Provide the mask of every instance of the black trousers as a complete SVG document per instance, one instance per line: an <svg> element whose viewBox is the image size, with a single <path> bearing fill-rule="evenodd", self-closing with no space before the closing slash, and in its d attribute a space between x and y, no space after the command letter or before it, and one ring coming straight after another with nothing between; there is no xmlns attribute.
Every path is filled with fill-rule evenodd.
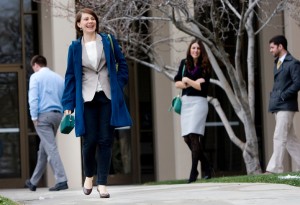
<svg viewBox="0 0 300 205"><path fill-rule="evenodd" d="M87 177L93 177L96 170L97 174L97 185L106 185L109 172L112 154L113 136L114 128L110 125L111 113L111 101L106 96L103 91L96 93L93 100L89 102L84 102L84 113L85 133L83 137L83 147L82 151L83 156L84 172Z"/></svg>

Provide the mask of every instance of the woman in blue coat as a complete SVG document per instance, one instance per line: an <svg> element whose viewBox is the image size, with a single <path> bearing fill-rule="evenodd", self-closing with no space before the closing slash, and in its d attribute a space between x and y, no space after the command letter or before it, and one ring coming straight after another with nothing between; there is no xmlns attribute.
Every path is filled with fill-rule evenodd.
<svg viewBox="0 0 300 205"><path fill-rule="evenodd" d="M65 114L72 114L75 110L75 132L77 137L83 137L83 146L82 150L85 179L83 190L84 194L88 195L92 192L94 172L97 171L97 190L100 194L100 198L109 198L110 196L106 189L107 179L109 172L113 140L113 132L116 127L131 126L132 122L123 96L123 89L128 80L128 69L126 61L115 38L111 35L99 33L99 21L97 16L93 10L85 8L77 12L75 26L78 33L81 37L71 43L69 47L68 56L67 68L65 76L65 87L62 101Z"/></svg>

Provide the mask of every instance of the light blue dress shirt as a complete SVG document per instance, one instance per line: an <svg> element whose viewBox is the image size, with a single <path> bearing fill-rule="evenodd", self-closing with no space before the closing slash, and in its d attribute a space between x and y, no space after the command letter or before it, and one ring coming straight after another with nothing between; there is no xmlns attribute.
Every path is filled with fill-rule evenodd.
<svg viewBox="0 0 300 205"><path fill-rule="evenodd" d="M58 111L63 112L61 101L64 89L64 79L59 75L48 68L44 67L37 72L31 75L29 85L29 92L28 96L31 118L33 120L38 120L38 114L53 111Z"/></svg>

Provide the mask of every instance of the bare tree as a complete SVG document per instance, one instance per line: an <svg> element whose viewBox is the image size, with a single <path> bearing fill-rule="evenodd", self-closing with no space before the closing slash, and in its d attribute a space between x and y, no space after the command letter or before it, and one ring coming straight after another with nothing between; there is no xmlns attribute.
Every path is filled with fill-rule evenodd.
<svg viewBox="0 0 300 205"><path fill-rule="evenodd" d="M173 38L173 36L161 36L159 32L164 23L171 23L182 32L189 35L200 39L205 43L213 69L218 79L211 79L212 83L222 88L226 94L236 114L244 127L245 141L240 140L242 136L236 136L218 100L211 96L207 98L214 107L220 117L231 140L242 152L248 175L262 173L258 155L258 145L254 119L255 107L255 82L254 78L255 60L255 37L270 21L276 15L287 7L287 3L292 4L299 3L295 0L183 0L79 0L76 5L77 8L88 7L93 8L98 14L100 18L100 26L103 31L114 34L121 44L126 57L164 74L172 80L176 70L166 63L159 56L157 52L162 44L171 46L170 42L187 40ZM230 56L226 48L226 39L234 37L234 54ZM58 1L52 0L56 7L61 7L64 11L69 10ZM246 51L246 65L242 65L242 51ZM49 2L49 0L40 0L40 2Z"/></svg>
<svg viewBox="0 0 300 205"><path fill-rule="evenodd" d="M287 4L287 10L292 18L296 20L296 22L300 27L300 1L298 0L289 0Z"/></svg>

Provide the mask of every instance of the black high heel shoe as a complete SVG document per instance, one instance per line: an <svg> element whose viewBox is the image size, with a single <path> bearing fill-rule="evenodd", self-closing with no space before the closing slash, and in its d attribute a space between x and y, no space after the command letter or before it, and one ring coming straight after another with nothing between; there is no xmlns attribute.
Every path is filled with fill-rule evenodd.
<svg viewBox="0 0 300 205"><path fill-rule="evenodd" d="M90 195L92 191L93 187L93 183L92 186L90 189L84 187L84 184L83 187L83 193L86 195ZM87 180L87 178L84 179ZM84 183L85 185L85 182Z"/></svg>
<svg viewBox="0 0 300 205"><path fill-rule="evenodd" d="M91 189L86 189L88 188L83 187L83 193L86 195L90 195L92 191L92 187Z"/></svg>
<svg viewBox="0 0 300 205"><path fill-rule="evenodd" d="M197 170L195 171L191 171L189 179L187 182L187 183L191 183L196 181L198 177L199 173Z"/></svg>
<svg viewBox="0 0 300 205"><path fill-rule="evenodd" d="M100 193L99 189L97 187L97 190L99 193L100 198L110 198L110 194L108 193Z"/></svg>

